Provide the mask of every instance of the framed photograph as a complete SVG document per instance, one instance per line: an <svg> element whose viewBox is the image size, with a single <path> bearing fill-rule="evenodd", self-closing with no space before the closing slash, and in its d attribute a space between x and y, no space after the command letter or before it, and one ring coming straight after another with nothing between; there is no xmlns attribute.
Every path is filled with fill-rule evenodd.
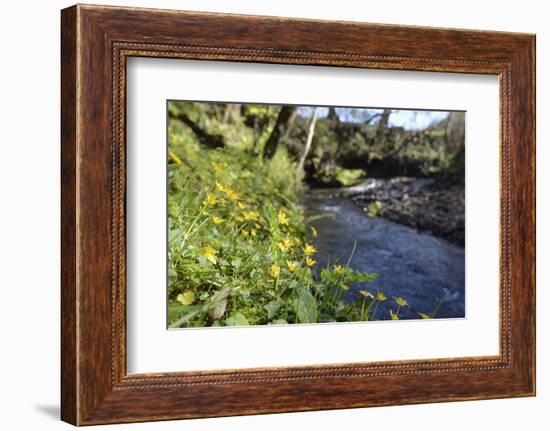
<svg viewBox="0 0 550 431"><path fill-rule="evenodd" d="M82 425L528 396L535 395L535 35L81 5L62 10L62 153L62 420Z"/></svg>

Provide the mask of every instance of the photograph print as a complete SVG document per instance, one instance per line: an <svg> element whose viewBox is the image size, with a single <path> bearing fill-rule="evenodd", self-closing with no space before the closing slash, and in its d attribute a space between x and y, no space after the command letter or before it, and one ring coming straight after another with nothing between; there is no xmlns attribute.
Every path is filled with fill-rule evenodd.
<svg viewBox="0 0 550 431"><path fill-rule="evenodd" d="M465 318L465 111L420 110L397 108L281 105L168 100L167 105L167 326L173 328L304 324Z"/></svg>

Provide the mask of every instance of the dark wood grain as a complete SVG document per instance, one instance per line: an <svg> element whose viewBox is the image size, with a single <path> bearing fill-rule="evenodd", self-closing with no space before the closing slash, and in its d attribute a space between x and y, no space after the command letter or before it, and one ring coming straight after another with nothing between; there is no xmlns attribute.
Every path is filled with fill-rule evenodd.
<svg viewBox="0 0 550 431"><path fill-rule="evenodd" d="M78 403L77 388L77 336L76 261L76 214L77 210L76 201L76 126L77 122L76 109L77 102L76 89L76 65L77 61L76 42L77 29L76 24L76 8L67 9L62 15L61 36L61 197L61 253L62 257L61 276L62 289L61 294L61 312L62 316L61 337L61 417L68 422L74 423L78 422L77 407Z"/></svg>
<svg viewBox="0 0 550 431"><path fill-rule="evenodd" d="M535 158L534 131L535 39L534 35L214 14L93 6L76 6L62 11L62 420L78 425L196 417L298 411L535 395ZM369 68L494 74L500 76L501 134L501 216L500 267L500 355L493 357L447 358L417 361L327 365L323 366L126 375L125 266L125 141L126 58L136 56Z"/></svg>

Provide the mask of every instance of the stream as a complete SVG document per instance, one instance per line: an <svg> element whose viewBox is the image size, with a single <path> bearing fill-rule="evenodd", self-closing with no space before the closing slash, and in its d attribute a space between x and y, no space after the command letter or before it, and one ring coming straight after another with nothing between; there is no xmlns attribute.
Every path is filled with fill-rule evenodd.
<svg viewBox="0 0 550 431"><path fill-rule="evenodd" d="M356 243L356 249L349 267L360 271L378 273L379 277L372 283L365 285L371 292L382 290L387 297L400 296L408 301L411 307L402 307L398 317L404 319L419 318L417 312L431 314L441 300L435 318L452 318L465 317L465 255L464 248L410 227L398 224L379 217L370 218L348 198L339 196L329 190L312 190L304 194L303 203L308 217L321 214L325 216L310 222L318 231L318 237L312 240L319 251L317 258L321 267L332 264L337 258L340 264L345 265ZM388 318L387 306L391 305L395 308L393 301L384 301L377 310L376 319ZM353 300L362 286L356 285L348 293L347 300Z"/></svg>

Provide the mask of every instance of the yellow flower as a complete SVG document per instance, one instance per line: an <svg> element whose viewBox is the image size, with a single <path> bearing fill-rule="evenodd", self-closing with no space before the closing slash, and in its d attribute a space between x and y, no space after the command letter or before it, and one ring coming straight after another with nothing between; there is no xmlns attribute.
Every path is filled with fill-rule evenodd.
<svg viewBox="0 0 550 431"><path fill-rule="evenodd" d="M174 143L176 140L177 139L175 134L171 132L170 131L169 138L171 143Z"/></svg>
<svg viewBox="0 0 550 431"><path fill-rule="evenodd" d="M299 268L299 264L295 262L291 261L286 261L289 271L294 272L298 270Z"/></svg>
<svg viewBox="0 0 550 431"><path fill-rule="evenodd" d="M344 267L340 265L336 265L334 268L334 272L339 275L340 275L344 274L345 270L345 268Z"/></svg>
<svg viewBox="0 0 550 431"><path fill-rule="evenodd" d="M405 298L393 296L393 298L396 304L398 304L400 306L409 306L408 302L404 299Z"/></svg>
<svg viewBox="0 0 550 431"><path fill-rule="evenodd" d="M177 165L181 165L182 164L182 160L178 157L176 153L172 151L170 151L169 154L169 160L175 164Z"/></svg>
<svg viewBox="0 0 550 431"><path fill-rule="evenodd" d="M394 314L392 310L390 308L389 312L392 320L399 320L399 318L397 314Z"/></svg>
<svg viewBox="0 0 550 431"><path fill-rule="evenodd" d="M236 201L241 200L241 198L239 194L229 186L216 181L216 187L218 191L225 193L230 200Z"/></svg>
<svg viewBox="0 0 550 431"><path fill-rule="evenodd" d="M183 305L190 305L194 302L195 296L193 292L191 291L185 291L185 292L178 294L176 300L182 304Z"/></svg>
<svg viewBox="0 0 550 431"><path fill-rule="evenodd" d="M360 293L362 295L367 298L371 298L374 299L374 296L369 291L365 290L361 290Z"/></svg>
<svg viewBox="0 0 550 431"><path fill-rule="evenodd" d="M312 259L308 256L306 256L306 265L309 267L311 267L315 265L316 264L316 260Z"/></svg>
<svg viewBox="0 0 550 431"><path fill-rule="evenodd" d="M252 237L256 237L256 229L254 228L252 228L250 232L252 236Z"/></svg>
<svg viewBox="0 0 550 431"><path fill-rule="evenodd" d="M219 252L212 247L208 245L204 247L203 246L201 253L201 255L207 258L211 263L216 264L217 262L216 254Z"/></svg>
<svg viewBox="0 0 550 431"><path fill-rule="evenodd" d="M234 190L229 188L225 192L228 198L233 201L237 201L242 199L240 195L235 191Z"/></svg>
<svg viewBox="0 0 550 431"><path fill-rule="evenodd" d="M305 256L310 256L317 252L317 250L314 246L307 244L306 245L303 250Z"/></svg>
<svg viewBox="0 0 550 431"><path fill-rule="evenodd" d="M313 238L317 238L318 237L318 233L315 227L311 226L313 227L310 227Z"/></svg>
<svg viewBox="0 0 550 431"><path fill-rule="evenodd" d="M241 229L241 233L244 238L248 238L249 234L249 232L243 229L242 231Z"/></svg>
<svg viewBox="0 0 550 431"><path fill-rule="evenodd" d="M214 195L211 193L207 192L206 194L206 198L204 200L204 204L207 205L213 206L218 202L218 198Z"/></svg>
<svg viewBox="0 0 550 431"><path fill-rule="evenodd" d="M250 221L258 221L260 218L260 214L256 211L244 211L243 214L245 220Z"/></svg>
<svg viewBox="0 0 550 431"><path fill-rule="evenodd" d="M285 252L291 248L293 244L293 243L292 239L287 237L282 241L278 243L278 246L281 251Z"/></svg>
<svg viewBox="0 0 550 431"><path fill-rule="evenodd" d="M213 168L216 173L219 173L223 171L227 166L227 164L226 163L216 162L213 164Z"/></svg>
<svg viewBox="0 0 550 431"><path fill-rule="evenodd" d="M278 265L274 264L272 264L269 269L270 275L274 278L278 278L280 274L280 268Z"/></svg>
<svg viewBox="0 0 550 431"><path fill-rule="evenodd" d="M284 210L280 209L278 214L278 218L279 224L284 225L288 225L289 218L288 217L283 211Z"/></svg>
<svg viewBox="0 0 550 431"><path fill-rule="evenodd" d="M419 313L421 312L417 313L420 315L422 319L431 319L433 318L429 315L424 313Z"/></svg>
<svg viewBox="0 0 550 431"><path fill-rule="evenodd" d="M246 208L246 205L240 202L237 203L238 208L242 210Z"/></svg>
<svg viewBox="0 0 550 431"><path fill-rule="evenodd" d="M293 240L292 239L287 237L283 240L283 244L286 246L284 247L291 248L293 244Z"/></svg>
<svg viewBox="0 0 550 431"><path fill-rule="evenodd" d="M384 294L383 292L379 291L378 291L376 295L376 299L381 302L386 300L387 298Z"/></svg>
<svg viewBox="0 0 550 431"><path fill-rule="evenodd" d="M216 185L217 190L221 192L227 192L225 191L229 188L216 180L215 186Z"/></svg>
<svg viewBox="0 0 550 431"><path fill-rule="evenodd" d="M220 217L216 216L213 216L212 219L214 224L218 225L224 222L224 219Z"/></svg>
<svg viewBox="0 0 550 431"><path fill-rule="evenodd" d="M349 290L349 286L345 285L347 284L341 283L340 282L340 287L343 291L347 291Z"/></svg>

